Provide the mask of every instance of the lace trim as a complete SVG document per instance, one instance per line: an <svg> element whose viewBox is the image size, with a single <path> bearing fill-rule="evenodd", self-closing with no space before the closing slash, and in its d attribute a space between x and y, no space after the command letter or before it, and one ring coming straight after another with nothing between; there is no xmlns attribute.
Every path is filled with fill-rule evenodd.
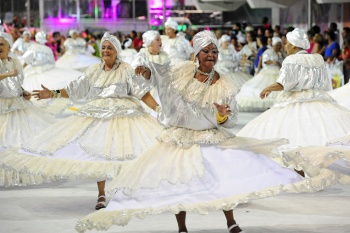
<svg viewBox="0 0 350 233"><path fill-rule="evenodd" d="M214 102L221 104L225 103L229 103L233 100L239 89L234 82L228 78L224 74L220 74L220 79L216 83L209 86L209 87L204 83L200 82L194 78L193 79L196 66L193 62L189 61L188 62L184 62L174 66L174 69L172 69L171 81L170 83L173 88L177 94L190 103L194 103L200 107L207 107L209 103L213 112L217 110L214 105L210 104Z"/></svg>
<svg viewBox="0 0 350 233"><path fill-rule="evenodd" d="M236 137L233 134L223 131L217 129L197 130L188 129L184 128L172 127L173 128L164 129L160 135L156 139L161 142L170 144L186 148L190 147L195 144L217 144L231 138Z"/></svg>
<svg viewBox="0 0 350 233"><path fill-rule="evenodd" d="M18 148L4 151L0 153L0 185L6 186L21 185L33 185L66 179L99 179L114 178L118 175L121 168L121 162L97 161L87 161L64 159L55 159L44 157L35 157L22 154L16 151Z"/></svg>
<svg viewBox="0 0 350 233"><path fill-rule="evenodd" d="M23 97L18 97L16 98L0 98L0 114L5 114L13 111L17 111L17 110L29 108L33 106L32 102L30 101L25 100Z"/></svg>
<svg viewBox="0 0 350 233"><path fill-rule="evenodd" d="M283 192L291 193L312 192L316 192L337 182L337 176L331 171L325 169L320 172L319 176L304 180L304 181L282 186L278 186L266 189L256 192L226 197L227 198L196 204L181 204L163 207L157 207L138 209L130 209L118 211L107 211L104 209L95 212L78 221L75 228L78 232L82 233L88 230L96 229L105 231L113 225L124 226L134 217L140 218L144 218L148 215L153 215L165 212L170 212L176 214L181 211L194 212L200 214L207 214L212 211L223 210L227 211L233 209L240 204L245 203L251 200L274 196L281 194Z"/></svg>
<svg viewBox="0 0 350 233"><path fill-rule="evenodd" d="M317 101L324 101L332 103L336 103L336 102L327 92L320 90L307 90L303 91L282 91L277 97L275 101L275 104L271 107L277 107L277 108L281 107L285 107L288 105L296 103L308 102Z"/></svg>

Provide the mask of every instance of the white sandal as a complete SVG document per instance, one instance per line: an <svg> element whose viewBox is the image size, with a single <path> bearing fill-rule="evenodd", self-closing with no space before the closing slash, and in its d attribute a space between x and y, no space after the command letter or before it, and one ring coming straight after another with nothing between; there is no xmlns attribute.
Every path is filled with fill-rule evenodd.
<svg viewBox="0 0 350 233"><path fill-rule="evenodd" d="M96 206L95 207L96 210L103 209L101 208L106 208L106 201L99 201L100 198L105 198L106 199L105 195L102 195L98 197Z"/></svg>
<svg viewBox="0 0 350 233"><path fill-rule="evenodd" d="M232 225L228 228L229 233L232 229L239 226L236 224L234 224ZM239 232L242 233L246 233L243 231Z"/></svg>

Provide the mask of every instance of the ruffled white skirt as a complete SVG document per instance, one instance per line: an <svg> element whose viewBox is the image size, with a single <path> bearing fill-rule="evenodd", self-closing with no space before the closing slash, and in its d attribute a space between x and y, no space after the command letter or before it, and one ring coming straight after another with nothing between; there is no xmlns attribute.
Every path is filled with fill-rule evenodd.
<svg viewBox="0 0 350 233"><path fill-rule="evenodd" d="M350 109L350 83L347 84L341 87L331 91L329 93L338 103L339 104L349 109Z"/></svg>
<svg viewBox="0 0 350 233"><path fill-rule="evenodd" d="M39 134L56 121L53 117L44 111L34 106L28 101L21 98L7 99L0 99L0 103L2 107L3 112L8 105L8 112L0 114L0 147L5 148L12 147L21 146L25 144L33 138L34 136Z"/></svg>
<svg viewBox="0 0 350 233"><path fill-rule="evenodd" d="M244 83L239 93L237 94L236 99L239 106L239 110L244 112L249 111L265 111L273 105L274 101L278 94L278 92L273 92L267 97L263 99L260 98L260 94L263 89L272 84L276 82L279 76L279 68L275 66L271 66L264 68L256 75L248 81Z"/></svg>
<svg viewBox="0 0 350 233"><path fill-rule="evenodd" d="M83 232L89 229L106 230L112 225L126 225L132 217L143 218L147 215L158 214L164 212L171 212L176 214L181 211L196 212L202 214L206 214L211 211L222 210L231 210L239 204L244 203L251 199L260 198L276 195L284 191L297 192L318 190L334 181L334 174L330 171L322 171L317 178L308 180L309 186L304 179L293 171L282 167L263 155L248 151L219 148L215 146L195 145L189 148L181 148L163 143L156 143L142 156L122 168L119 178L114 180L109 184L109 188L117 191L105 210L101 210L93 213L78 222L76 226L76 231Z"/></svg>
<svg viewBox="0 0 350 233"><path fill-rule="evenodd" d="M62 55L56 62L56 66L60 68L71 69L77 70L83 72L90 66L101 62L101 59L90 54L86 53L81 53L69 51L68 51Z"/></svg>
<svg viewBox="0 0 350 233"><path fill-rule="evenodd" d="M24 70L25 79L24 77L23 88L29 91L36 90L40 90L42 89L41 85L43 84L46 87L51 90L60 89L65 87L72 81L80 77L83 73L72 69L68 69L55 67L51 69L41 71L39 67L26 67Z"/></svg>
<svg viewBox="0 0 350 233"><path fill-rule="evenodd" d="M29 185L63 179L89 178L101 180L117 176L122 162L134 159L142 153L155 142L155 138L160 131L160 127L156 120L148 114L132 117L117 117L110 119L98 119L90 117L71 116L53 125L31 140L23 146L22 150L15 149L3 152L0 156L0 163L7 172L6 178L0 178L0 180L6 180L5 186L14 185ZM11 175L11 171L20 173L22 177ZM25 178L35 176L36 180Z"/></svg>
<svg viewBox="0 0 350 233"><path fill-rule="evenodd" d="M243 72L239 70L235 71L229 71L228 69L222 68L219 66L215 68L218 72L225 73L229 78L233 80L237 87L243 87L241 86L252 78L252 76Z"/></svg>
<svg viewBox="0 0 350 233"><path fill-rule="evenodd" d="M282 149L289 149L301 146L324 146L328 141L350 134L350 111L347 109L328 100L324 100L302 101L297 99L302 97L302 95L308 95L308 92L296 92L291 95L295 95L294 102L277 103L270 109L258 116L241 129L237 135L244 137L252 137L260 139L280 138L284 138L288 139L290 144L281 148ZM282 92L280 96L282 96L289 93Z"/></svg>

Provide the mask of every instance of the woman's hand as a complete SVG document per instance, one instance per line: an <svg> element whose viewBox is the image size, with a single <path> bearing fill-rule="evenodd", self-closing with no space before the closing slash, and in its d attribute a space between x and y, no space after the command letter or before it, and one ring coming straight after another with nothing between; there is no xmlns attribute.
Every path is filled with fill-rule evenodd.
<svg viewBox="0 0 350 233"><path fill-rule="evenodd" d="M38 100L52 98L52 96L51 91L47 88L45 86L41 85L41 88L42 86L43 90L33 90L33 94L34 98L36 98Z"/></svg>
<svg viewBox="0 0 350 233"><path fill-rule="evenodd" d="M137 75L142 75L144 78L149 79L150 79L151 75L151 70L148 68L144 66L138 66L137 68L136 66L135 73Z"/></svg>
<svg viewBox="0 0 350 233"><path fill-rule="evenodd" d="M219 105L221 104L214 103L214 104L217 109L218 113L222 116L226 116L231 114L231 111L229 106L225 104L223 105Z"/></svg>
<svg viewBox="0 0 350 233"><path fill-rule="evenodd" d="M31 93L29 93L29 92L24 90L23 92L23 96L26 100L30 100L31 98Z"/></svg>
<svg viewBox="0 0 350 233"><path fill-rule="evenodd" d="M267 97L268 97L271 92L271 89L270 91L269 87L265 88L260 94L260 98L263 99Z"/></svg>

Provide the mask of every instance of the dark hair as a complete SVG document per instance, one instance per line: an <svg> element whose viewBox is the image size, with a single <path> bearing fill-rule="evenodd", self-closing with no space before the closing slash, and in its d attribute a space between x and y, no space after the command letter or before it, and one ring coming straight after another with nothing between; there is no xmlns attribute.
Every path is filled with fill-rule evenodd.
<svg viewBox="0 0 350 233"><path fill-rule="evenodd" d="M329 29L333 31L337 31L337 24L335 22L331 22L329 28Z"/></svg>
<svg viewBox="0 0 350 233"><path fill-rule="evenodd" d="M308 30L307 33L308 36L312 38L316 35L315 34L313 30Z"/></svg>
<svg viewBox="0 0 350 233"><path fill-rule="evenodd" d="M132 32L131 30L131 34L134 36L132 37L137 37L137 32L133 30Z"/></svg>
<svg viewBox="0 0 350 233"><path fill-rule="evenodd" d="M258 37L263 45L264 46L266 46L268 42L268 38L265 36L260 36Z"/></svg>
<svg viewBox="0 0 350 233"><path fill-rule="evenodd" d="M287 32L292 32L295 28L293 26L289 26L288 28L287 26Z"/></svg>
<svg viewBox="0 0 350 233"><path fill-rule="evenodd" d="M128 41L130 38L128 38L124 40L121 44L122 50L125 50L126 49L125 45Z"/></svg>
<svg viewBox="0 0 350 233"><path fill-rule="evenodd" d="M233 25L236 25L239 29L237 30L241 30L241 23L237 22Z"/></svg>
<svg viewBox="0 0 350 233"><path fill-rule="evenodd" d="M276 25L275 28L279 29L278 30L279 32L281 28L280 25Z"/></svg>
<svg viewBox="0 0 350 233"><path fill-rule="evenodd" d="M336 35L334 31L330 30L328 31L324 34L328 35L329 38L333 41L337 40L336 39Z"/></svg>
<svg viewBox="0 0 350 233"><path fill-rule="evenodd" d="M52 37L54 37L61 34L59 33L61 32L56 31L54 33L53 31Z"/></svg>
<svg viewBox="0 0 350 233"><path fill-rule="evenodd" d="M348 27L344 27L343 29L346 33L348 36L350 33L350 28Z"/></svg>
<svg viewBox="0 0 350 233"><path fill-rule="evenodd" d="M314 25L312 28L312 30L313 30L315 34L319 34L321 31L320 27L318 25Z"/></svg>

